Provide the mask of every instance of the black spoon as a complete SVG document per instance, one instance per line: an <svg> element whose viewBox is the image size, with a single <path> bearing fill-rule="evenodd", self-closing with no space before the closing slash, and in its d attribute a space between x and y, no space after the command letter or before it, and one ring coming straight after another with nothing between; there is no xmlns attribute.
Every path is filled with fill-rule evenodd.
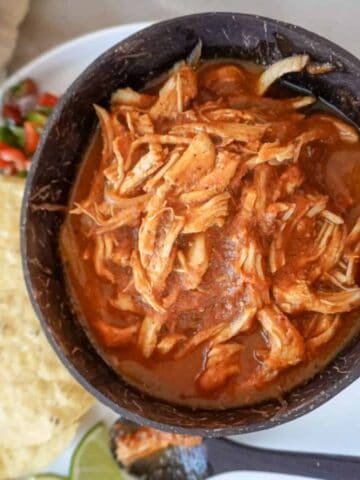
<svg viewBox="0 0 360 480"><path fill-rule="evenodd" d="M247 470L287 474L292 475L298 475L326 480L360 480L360 458L350 456L304 453L300 453L285 451L279 451L257 448L238 443L227 439L206 439L205 443L207 447L209 461L212 469L212 474L217 474L231 471L242 470Z"/></svg>

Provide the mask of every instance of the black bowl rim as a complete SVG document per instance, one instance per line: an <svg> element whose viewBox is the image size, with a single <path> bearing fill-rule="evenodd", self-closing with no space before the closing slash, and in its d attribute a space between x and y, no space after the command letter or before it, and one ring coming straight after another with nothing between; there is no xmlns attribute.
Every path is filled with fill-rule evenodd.
<svg viewBox="0 0 360 480"><path fill-rule="evenodd" d="M26 236L27 215L29 196L33 179L39 163L42 149L48 133L56 123L63 107L71 97L82 77L110 52L116 49L122 42L135 39L140 36L158 26L169 26L180 21L189 20L200 17L208 17L215 16L227 18L231 16L240 20L255 19L274 26L278 25L307 39L319 42L327 48L335 51L350 67L358 71L360 76L360 60L342 47L327 39L302 27L272 18L251 14L245 14L237 12L216 11L192 14L176 17L154 23L113 45L94 60L72 83L66 90L48 121L41 137L40 143L32 163L25 187L20 216L20 239L21 259L24 278L29 298L47 339L62 363L76 380L82 386L94 397L113 411L137 423L147 425L161 430L174 431L179 433L199 435L210 437L226 436L259 431L269 429L297 419L319 407L338 394L360 377L360 371L353 369L346 374L337 382L333 383L314 400L305 402L299 407L288 412L281 409L275 417L261 422L254 422L248 425L214 428L202 427L198 428L175 426L169 423L155 421L142 416L118 405L103 394L86 379L66 356L49 328L32 289L32 282L29 270ZM346 355L347 346L343 351Z"/></svg>

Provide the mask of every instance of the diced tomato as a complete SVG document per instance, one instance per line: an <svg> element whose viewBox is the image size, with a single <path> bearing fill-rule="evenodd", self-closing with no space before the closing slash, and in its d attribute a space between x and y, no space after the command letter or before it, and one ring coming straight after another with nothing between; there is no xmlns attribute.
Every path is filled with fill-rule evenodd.
<svg viewBox="0 0 360 480"><path fill-rule="evenodd" d="M41 94L40 95L38 99L38 105L44 107L53 107L56 105L58 101L58 97L50 93L46 92L45 92Z"/></svg>
<svg viewBox="0 0 360 480"><path fill-rule="evenodd" d="M37 148L42 131L54 107L58 103L59 97L48 92L40 93L36 82L30 78L26 78L12 87L5 94L2 108L0 105L0 113L6 122L0 125L0 169L2 174L11 175L26 176L31 164L31 158Z"/></svg>
<svg viewBox="0 0 360 480"><path fill-rule="evenodd" d="M2 163L6 163L7 165L12 164L19 170L26 170L28 167L29 161L22 151L16 148L9 146L3 142L0 142L0 159Z"/></svg>
<svg viewBox="0 0 360 480"><path fill-rule="evenodd" d="M2 111L2 114L5 119L17 125L20 125L22 121L22 116L19 108L15 105L8 104L4 104Z"/></svg>
<svg viewBox="0 0 360 480"><path fill-rule="evenodd" d="M25 138L25 151L30 155L31 155L36 151L37 145L38 145L40 136L36 129L36 124L35 126L32 122L26 121L24 122Z"/></svg>
<svg viewBox="0 0 360 480"><path fill-rule="evenodd" d="M8 167L9 165L9 163L5 161L0 158L0 168Z"/></svg>
<svg viewBox="0 0 360 480"><path fill-rule="evenodd" d="M16 99L24 96L33 95L37 95L38 92L38 88L36 83L30 78L26 78L14 86L10 89L9 94L10 98Z"/></svg>

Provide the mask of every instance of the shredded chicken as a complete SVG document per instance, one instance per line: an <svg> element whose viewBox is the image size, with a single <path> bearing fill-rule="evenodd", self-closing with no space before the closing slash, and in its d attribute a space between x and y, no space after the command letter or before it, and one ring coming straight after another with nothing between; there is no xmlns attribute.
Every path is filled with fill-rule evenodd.
<svg viewBox="0 0 360 480"><path fill-rule="evenodd" d="M201 133L194 137L194 138L187 149L171 167L167 171L164 176L165 181L182 189L186 189L197 183L198 180L211 169L212 169L215 163L216 153L215 148L208 135Z"/></svg>
<svg viewBox="0 0 360 480"><path fill-rule="evenodd" d="M205 75L201 76L201 86L212 91L220 97L233 94L234 90L235 89L247 84L245 75L244 70L236 66L232 65L225 65L217 68L212 69Z"/></svg>
<svg viewBox="0 0 360 480"><path fill-rule="evenodd" d="M131 194L150 176L160 168L165 161L161 145L155 143L149 145L149 151L143 155L133 168L126 175L120 187L120 193L123 195L127 195Z"/></svg>
<svg viewBox="0 0 360 480"><path fill-rule="evenodd" d="M102 138L103 142L102 163L103 167L108 166L112 158L112 146L114 138L113 135L113 130L111 124L111 118L109 113L103 108L97 105L96 104L95 110L99 120L101 126Z"/></svg>
<svg viewBox="0 0 360 480"><path fill-rule="evenodd" d="M175 354L175 358L180 358L185 356L186 354L205 342L210 340L220 332L224 328L224 324L221 323L214 326L200 331L191 337Z"/></svg>
<svg viewBox="0 0 360 480"><path fill-rule="evenodd" d="M210 64L196 68L185 62L179 62L169 71L157 93L148 94L122 87L112 94L110 110L95 105L101 129L102 151L97 170L89 185L86 198L72 202L70 213L83 231L86 245L81 257L106 287L105 303L118 317L113 321L97 319L93 328L105 346L113 349L134 348L145 358L180 360L202 348L202 366L194 381L205 392L215 391L244 376L243 367L253 336L265 347L251 352L257 366L249 380L259 385L275 377L280 372L316 356L319 349L337 339L345 313L360 307L360 288L357 283L360 251L360 219L349 221L344 208L336 202L336 194L318 183L319 169L307 165L308 159L322 158L334 144L351 150L359 140L356 128L330 114L298 111L317 101L313 95L279 98L266 97L272 84L285 74L307 70L316 73L307 55L295 55L275 63L261 72L251 71L238 64Z"/></svg>
<svg viewBox="0 0 360 480"><path fill-rule="evenodd" d="M304 359L305 350L304 341L302 336L291 322L275 305L270 305L258 311L257 316L268 337L270 348L270 352L266 359L266 365L272 370L276 370L293 365L295 365Z"/></svg>
<svg viewBox="0 0 360 480"><path fill-rule="evenodd" d="M292 314L306 311L310 311L328 314L346 312L350 311L360 306L360 288L356 287L345 291L325 291L312 289L307 282L300 280L296 280L293 282L287 282L287 281L276 283L273 289L274 296L277 303L284 312Z"/></svg>
<svg viewBox="0 0 360 480"><path fill-rule="evenodd" d="M117 90L112 94L111 99L111 104L113 108L119 105L127 105L134 106L140 108L147 108L152 105L155 101L155 97L147 94L139 93L132 89L128 87L126 88L121 88Z"/></svg>
<svg viewBox="0 0 360 480"><path fill-rule="evenodd" d="M143 309L136 303L133 297L130 293L122 292L118 292L117 296L115 298L111 298L110 300L110 304L115 308L119 309L121 311L125 312L127 311L132 312L137 314L141 314L143 313Z"/></svg>
<svg viewBox="0 0 360 480"><path fill-rule="evenodd" d="M249 307L251 308L246 308L230 323L213 339L213 344L218 345L216 344L224 343L235 337L241 333L250 330L253 325L253 321L257 311L256 307Z"/></svg>
<svg viewBox="0 0 360 480"><path fill-rule="evenodd" d="M154 143L165 145L185 145L191 143L191 139L179 136L172 135L166 134L167 135L155 134L147 134L140 137L133 141L129 150L125 163L125 169L128 170L132 167L135 154L140 147Z"/></svg>
<svg viewBox="0 0 360 480"><path fill-rule="evenodd" d="M197 78L195 72L190 66L183 64L174 74L170 76L159 92L158 98L154 105L150 108L150 116L156 120L160 118L163 119L176 117L178 113L182 112L188 105L191 100L197 96Z"/></svg>
<svg viewBox="0 0 360 480"><path fill-rule="evenodd" d="M317 117L324 121L328 121L334 126L339 133L341 139L348 143L356 143L359 139L359 135L357 130L352 126L336 117L328 115L323 114L319 115L318 113Z"/></svg>
<svg viewBox="0 0 360 480"><path fill-rule="evenodd" d="M341 325L340 314L333 315L329 314L315 314L310 318L305 318L300 321L300 331L304 338L307 350L314 351L330 341L335 336Z"/></svg>
<svg viewBox="0 0 360 480"><path fill-rule="evenodd" d="M198 183L197 189L202 190L212 190L220 193L226 189L234 175L242 159L241 155L227 151L219 151L214 168L206 175L201 178Z"/></svg>
<svg viewBox="0 0 360 480"><path fill-rule="evenodd" d="M359 217L356 222L349 234L346 240L346 243L347 247L356 247L356 244L358 244L360 240L360 217Z"/></svg>
<svg viewBox="0 0 360 480"><path fill-rule="evenodd" d="M179 343L185 341L187 337L184 335L174 333L176 334L170 334L165 336L161 339L157 345L157 350L160 354L165 355L172 351L175 347L176 348Z"/></svg>
<svg viewBox="0 0 360 480"><path fill-rule="evenodd" d="M222 193L229 185L237 170L242 159L242 157L238 154L226 151L220 151L217 156L216 163L213 169L206 175L199 179L195 187L190 191L182 193L179 198L181 202L190 208L201 203L205 203L218 193Z"/></svg>
<svg viewBox="0 0 360 480"><path fill-rule="evenodd" d="M187 234L192 233L202 232L214 225L221 227L223 226L225 219L228 214L228 204L230 195L226 192L215 196L206 202L188 211L183 229L183 233Z"/></svg>
<svg viewBox="0 0 360 480"><path fill-rule="evenodd" d="M98 322L96 325L96 330L102 341L106 347L117 348L126 346L130 343L136 338L136 334L140 326L136 323L126 327L121 327L123 328L113 326L104 322Z"/></svg>
<svg viewBox="0 0 360 480"><path fill-rule="evenodd" d="M185 252L181 250L178 251L178 260L180 265L181 279L183 287L187 290L196 289L201 282L203 276L208 268L209 260L208 248L206 244L206 234L202 232L200 233L194 234L190 242L189 248Z"/></svg>
<svg viewBox="0 0 360 480"><path fill-rule="evenodd" d="M167 207L153 215L147 215L144 220L139 232L139 250L142 263L147 272L151 284L154 289L160 291L164 289L166 280L172 269L176 253L175 243L184 223L184 217L176 216L171 208Z"/></svg>
<svg viewBox="0 0 360 480"><path fill-rule="evenodd" d="M205 369L199 379L199 384L202 389L206 391L210 391L215 390L224 385L227 380L240 372L241 367L239 357L242 347L240 344L232 343L217 345L211 348L208 354Z"/></svg>
<svg viewBox="0 0 360 480"><path fill-rule="evenodd" d="M94 265L96 273L100 276L103 277L113 283L115 283L115 276L108 267L107 269L106 263L107 259L106 258L106 241L103 236L99 235L95 238L94 259Z"/></svg>
<svg viewBox="0 0 360 480"><path fill-rule="evenodd" d="M166 319L166 317L154 313L146 315L142 323L139 331L138 340L138 344L140 349L142 353L145 358L149 358L153 353L158 343L158 338L160 330L162 326Z"/></svg>
<svg viewBox="0 0 360 480"><path fill-rule="evenodd" d="M153 289L147 276L146 272L141 264L138 251L134 251L131 260L131 264L133 273L134 285L136 290L151 307L157 312L164 312L164 308L159 301L155 296Z"/></svg>
<svg viewBox="0 0 360 480"><path fill-rule="evenodd" d="M195 135L201 132L204 132L213 137L222 139L224 144L230 141L235 141L247 143L252 146L258 142L262 137L268 125L249 125L240 123L230 122L203 123L199 122L193 123L189 123L174 127L170 132L174 135L184 135L185 137L191 134Z"/></svg>

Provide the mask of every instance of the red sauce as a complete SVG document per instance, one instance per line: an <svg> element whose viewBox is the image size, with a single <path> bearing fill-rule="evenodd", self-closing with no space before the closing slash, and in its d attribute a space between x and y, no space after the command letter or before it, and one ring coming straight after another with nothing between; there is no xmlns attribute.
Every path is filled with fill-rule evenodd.
<svg viewBox="0 0 360 480"><path fill-rule="evenodd" d="M229 376L218 388L202 389L199 380L206 368L211 342L204 342L183 356L161 355L156 349L148 359L139 350L136 340L114 348L104 342L97 328L99 322L118 328L126 328L141 320L142 314L120 311L109 302L121 290L133 292L133 300L144 316L153 310L132 288L132 266L116 266L110 263L106 266L117 281L112 282L102 278L91 260L94 251L90 220L82 215L68 215L62 231L61 245L65 268L73 298L83 323L95 345L119 373L131 384L155 396L194 407L225 408L259 401L277 395L309 377L332 357L360 326L354 317L343 316L343 324L331 339L314 353L307 352L297 364L262 377L263 368L272 346L271 336L259 321L254 321L251 327L234 338L231 342L242 346L235 360L240 367L237 373ZM272 124L263 135L262 143L278 141L280 146L306 131L322 129L321 139L307 143L300 151L298 164L304 178L300 191L330 196L326 208L344 217L350 230L359 215L360 143L349 143L343 140L332 123L324 120L316 112L302 118L300 113L272 106L270 98L264 99L255 95L254 86L260 74L259 69L238 68L238 64L229 66L239 69L238 80L221 81L215 73L226 64L214 63L201 68L198 75L199 94L194 102L194 107L208 101L226 102L221 108L235 109L240 105L261 117L266 114ZM167 307L167 320L161 330L161 336L176 332L190 339L199 332L223 323L230 324L243 308L253 302L252 280L245 280L234 267L234 262L240 254L230 239L237 234L237 217L245 189L253 184L255 169L236 179L236 173L227 189L231 196L224 226L210 226L206 233L209 264L197 289L184 290L176 268L169 274L162 299L178 284L180 291L175 302ZM310 255L318 233L311 218L304 216L292 232L286 246L286 265L274 273L265 265L265 289L270 298L259 300L261 306L273 302L274 296L271 283L278 280L290 281L294 275L300 275L299 259ZM75 187L71 204L85 201L103 170L102 159L103 144L97 135L86 157ZM138 242L139 228L137 224L115 229L116 243L133 250ZM276 223L270 227L251 220L249 224L262 247L268 250ZM268 186L269 194L289 165L277 166L272 181ZM156 124L156 131L167 132L175 122L161 119ZM180 235L176 244L178 249L186 249L190 244L187 235ZM298 328L300 313L288 313L289 321ZM241 148L234 141L231 146L234 153ZM280 89L280 96L287 96L290 92ZM136 158L140 157L147 150L140 150Z"/></svg>

